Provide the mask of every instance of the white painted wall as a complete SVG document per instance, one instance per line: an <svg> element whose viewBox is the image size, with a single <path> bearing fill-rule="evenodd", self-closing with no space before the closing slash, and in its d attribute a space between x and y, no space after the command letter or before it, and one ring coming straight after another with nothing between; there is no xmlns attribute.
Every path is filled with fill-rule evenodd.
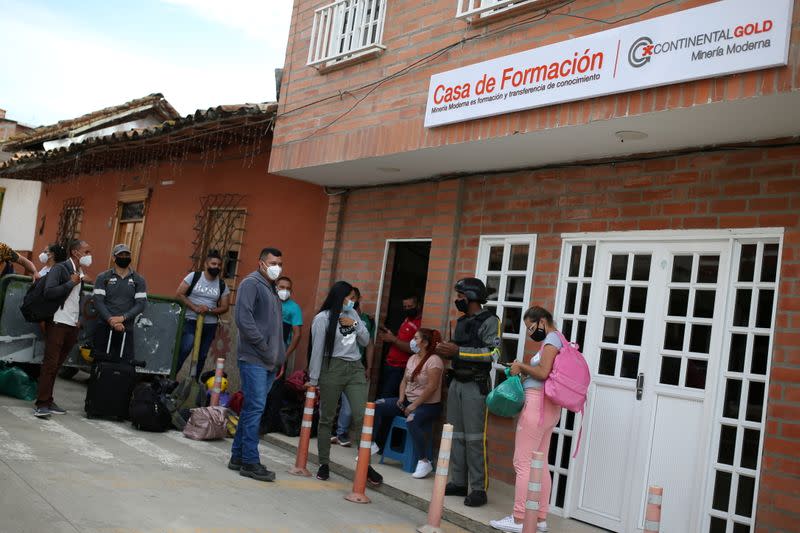
<svg viewBox="0 0 800 533"><path fill-rule="evenodd" d="M0 178L0 187L5 188L5 195L0 212L0 242L4 242L16 250L23 251L28 251L32 250L36 228L39 203L42 182Z"/></svg>

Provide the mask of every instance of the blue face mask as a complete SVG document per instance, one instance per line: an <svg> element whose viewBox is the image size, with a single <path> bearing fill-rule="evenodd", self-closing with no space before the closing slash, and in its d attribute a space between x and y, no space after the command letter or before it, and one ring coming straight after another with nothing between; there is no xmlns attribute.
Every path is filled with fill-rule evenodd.
<svg viewBox="0 0 800 533"><path fill-rule="evenodd" d="M348 299L345 299L343 305L343 310L346 311L354 309L354 305L355 305L353 301Z"/></svg>

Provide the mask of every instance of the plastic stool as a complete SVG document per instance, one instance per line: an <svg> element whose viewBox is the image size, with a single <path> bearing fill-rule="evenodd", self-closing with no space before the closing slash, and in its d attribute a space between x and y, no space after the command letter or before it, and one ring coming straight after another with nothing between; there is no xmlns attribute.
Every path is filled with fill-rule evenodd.
<svg viewBox="0 0 800 533"><path fill-rule="evenodd" d="M380 464L384 464L384 459L387 458L396 460L400 462L404 471L411 473L415 471L419 458L415 453L413 443L408 432L406 418L401 416L396 416L393 420L389 431L380 462ZM392 447L393 437L396 430L404 432L403 439L402 450L398 450ZM432 439L426 439L428 456L432 458Z"/></svg>

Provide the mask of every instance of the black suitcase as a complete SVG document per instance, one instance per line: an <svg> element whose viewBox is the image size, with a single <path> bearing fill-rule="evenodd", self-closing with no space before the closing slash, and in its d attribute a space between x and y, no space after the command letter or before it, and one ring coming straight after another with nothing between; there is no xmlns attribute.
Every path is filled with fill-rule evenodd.
<svg viewBox="0 0 800 533"><path fill-rule="evenodd" d="M132 392L136 381L136 372L132 361L126 361L123 356L126 338L126 333L123 334L120 350L119 359L115 360L103 359L96 359L92 367L85 400L85 411L88 418L115 418L124 421L128 416ZM114 333L112 329L109 335L106 357L110 356L111 339Z"/></svg>

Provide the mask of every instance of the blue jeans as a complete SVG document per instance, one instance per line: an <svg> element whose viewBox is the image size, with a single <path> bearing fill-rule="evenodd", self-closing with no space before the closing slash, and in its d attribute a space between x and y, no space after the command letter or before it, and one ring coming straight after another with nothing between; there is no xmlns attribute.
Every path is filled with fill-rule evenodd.
<svg viewBox="0 0 800 533"><path fill-rule="evenodd" d="M231 454L233 458L240 458L244 464L255 464L260 462L258 449L259 437L259 425L266 403L268 393L271 388L275 378L275 373L259 365L238 361L240 375L241 387L244 397L244 401L240 415L239 420L232 447Z"/></svg>
<svg viewBox="0 0 800 533"><path fill-rule="evenodd" d="M194 344L197 320L185 320L181 343L178 362L176 369L176 373L180 370L188 356L191 354ZM199 352L196 375L198 379L205 365L205 363L211 344L214 340L217 327L217 323L208 324L204 323L202 329L202 334Z"/></svg>
<svg viewBox="0 0 800 533"><path fill-rule="evenodd" d="M407 416L407 425L409 434L412 440L416 456L420 459L432 460L433 458L427 457L426 436L432 432L433 423L439 418L442 410L441 402L433 404L421 404L410 416L410 421ZM384 443L392 420L397 416L405 416L397 404L398 397L380 399L376 401L376 414L375 427L379 429L383 442L378 443L381 448L385 445L391 445L391 443ZM407 407L411 402L405 401L403 405Z"/></svg>
<svg viewBox="0 0 800 533"><path fill-rule="evenodd" d="M400 386L405 373L405 366L401 367L394 367L384 363L381 373L380 391L377 397L380 398L398 398Z"/></svg>
<svg viewBox="0 0 800 533"><path fill-rule="evenodd" d="M348 437L348 433L352 420L352 411L346 395L342 392L341 397L341 404L337 424L337 437L341 439L345 439Z"/></svg>

